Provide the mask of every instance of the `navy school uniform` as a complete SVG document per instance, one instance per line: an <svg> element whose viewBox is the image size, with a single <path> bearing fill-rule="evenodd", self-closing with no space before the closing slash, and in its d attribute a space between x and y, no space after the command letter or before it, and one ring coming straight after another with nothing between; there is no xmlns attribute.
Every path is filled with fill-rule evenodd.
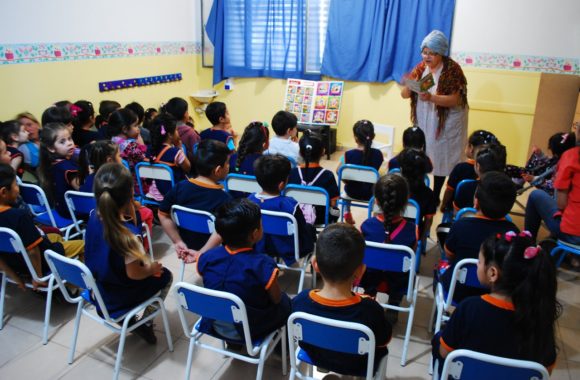
<svg viewBox="0 0 580 380"><path fill-rule="evenodd" d="M212 127L205 130L200 133L201 140L211 139L221 141L232 151L236 149L234 140L231 134L224 130L216 129Z"/></svg>
<svg viewBox="0 0 580 380"><path fill-rule="evenodd" d="M464 162L459 163L454 167L449 176L447 182L447 189L455 191L458 185L462 180L471 179L477 179L477 175L474 168L475 160L469 159Z"/></svg>
<svg viewBox="0 0 580 380"><path fill-rule="evenodd" d="M449 289L453 271L456 264L463 259L469 258L478 259L481 244L489 237L499 233L503 234L509 231L519 232L519 229L512 223L503 218L501 219L491 219L482 215L478 215L474 217L464 218L458 220L452 224L451 229L445 243L445 251L450 260L450 267L439 277L445 289ZM480 295L488 292L488 290L466 286L461 284L457 284L454 295L454 299L458 302L469 296Z"/></svg>
<svg viewBox="0 0 580 380"><path fill-rule="evenodd" d="M287 321L291 309L290 298L283 292L281 303L275 304L270 298L268 291L277 278L279 269L271 257L257 252L250 248L232 250L225 246L220 246L208 251L200 256L197 262L197 271L203 279L204 287L215 290L224 291L235 294L242 299L245 304L248 315L251 335L253 339L261 338L284 325ZM206 333L219 335L219 330L215 331L213 321L203 318L199 329ZM241 324L235 324L239 336L243 338L243 330Z"/></svg>
<svg viewBox="0 0 580 380"><path fill-rule="evenodd" d="M91 143L95 141L101 140L100 134L96 131L81 129L73 132L73 141L78 147L82 148L86 145Z"/></svg>
<svg viewBox="0 0 580 380"><path fill-rule="evenodd" d="M224 203L231 199L230 195L224 191L222 186L217 184L209 184L193 179L189 179L177 183L175 187L166 194L159 208L158 212L170 218L171 210L172 205L179 205L185 207L214 213L216 209ZM199 250L207 241L210 235L192 232L179 228L179 233L182 239L188 247L195 250Z"/></svg>
<svg viewBox="0 0 580 380"><path fill-rule="evenodd" d="M133 280L128 277L126 271L125 257L119 252L115 252L104 239L103 223L94 210L90 216L87 226L85 240L85 263L95 278L98 288L110 314L114 319L148 299L161 290L165 288L172 279L171 271L164 267L160 277L150 276L141 280ZM141 237L141 221L137 212L137 222L127 221L123 223L133 234Z"/></svg>
<svg viewBox="0 0 580 380"><path fill-rule="evenodd" d="M455 192L453 204L454 209L457 211L463 208L468 207L474 207L474 199L477 188L479 184L479 180L472 182L466 183L461 186L461 190L459 193Z"/></svg>
<svg viewBox="0 0 580 380"><path fill-rule="evenodd" d="M154 158L153 163L157 163L164 164L170 167L173 173L175 183L176 183L185 179L185 174L179 165L179 163L184 161L185 156L182 150L173 146L165 145L162 149ZM155 183L160 193L164 196L171 190L171 181L162 181L156 180Z"/></svg>
<svg viewBox="0 0 580 380"><path fill-rule="evenodd" d="M236 167L238 153L232 153L229 158L230 166L229 172L231 173L247 175L254 175L254 163L258 158L262 156L262 153L252 153L245 156L241 163L239 167ZM234 198L240 198L247 197L248 193L237 191L229 191L230 195Z"/></svg>
<svg viewBox="0 0 580 380"><path fill-rule="evenodd" d="M256 193L251 195L247 198L259 205L262 210L288 213L295 217L298 225L299 247L299 256L303 257L312 252L314 248L314 243L316 239L316 232L314 227L306 222L303 214L296 200L290 197L279 195L277 196L263 195ZM263 238L256 245L256 250L267 254L274 257L281 257L287 265L291 265L295 262L293 236L274 236L265 233Z"/></svg>
<svg viewBox="0 0 580 380"><path fill-rule="evenodd" d="M524 353L518 352L517 327L514 315L514 305L510 302L499 299L489 295L484 295L477 297L471 297L463 301L454 312L446 326L442 331L434 336L432 342L434 358L439 359L439 373L442 369L444 360L440 359L439 348L441 344L448 352L457 349L467 349L486 354L514 359L537 361L539 359L528 356ZM554 340L544 348L540 363L547 368L553 367L557 357Z"/></svg>
<svg viewBox="0 0 580 380"><path fill-rule="evenodd" d="M400 169L400 164L398 160L398 155L390 159L388 163L388 170L390 171L394 169Z"/></svg>
<svg viewBox="0 0 580 380"><path fill-rule="evenodd" d="M369 200L372 196L373 184L354 181L347 181L344 188L347 195L354 199ZM362 150L358 149L353 149L346 152L344 156L344 163L346 164L363 165L363 158L364 154ZM369 166L379 170L384 160L383 155L380 150L371 147L370 160L365 166Z"/></svg>
<svg viewBox="0 0 580 380"><path fill-rule="evenodd" d="M80 186L79 191L84 192L93 193L93 188L95 173L90 173L85 179L82 185Z"/></svg>
<svg viewBox="0 0 580 380"><path fill-rule="evenodd" d="M311 163L306 171L304 164L292 169L290 173L288 183L293 184L321 187L328 192L331 202L338 199L340 194L339 193L337 181L333 173L330 171L321 167L318 163ZM316 214L316 219L314 224L324 224L325 218L325 207L321 206L315 206ZM329 215L329 224L337 221L338 217L333 217ZM313 180L318 176L319 176L314 183Z"/></svg>
<svg viewBox="0 0 580 380"><path fill-rule="evenodd" d="M421 182L420 186L414 188L410 188L410 198L416 201L420 208L420 222L419 229L421 235L424 227L424 219L427 217L431 217L435 215L437 209L437 205L434 192L422 182Z"/></svg>
<svg viewBox="0 0 580 380"><path fill-rule="evenodd" d="M374 333L376 341L374 371L378 368L380 361L388 352L387 345L392 335L392 327L385 318L383 308L375 301L369 298L354 294L349 298L342 300L330 300L319 295L317 290L304 290L292 300L292 312L303 312L331 319L350 322L360 323L370 328ZM367 361L366 357L323 349L306 343L299 343L300 347L305 350L313 361L319 367L347 375L360 376L366 374Z"/></svg>
<svg viewBox="0 0 580 380"><path fill-rule="evenodd" d="M52 186L54 201L54 207L61 217L71 218L64 198L64 192L71 190L75 190L71 184L74 179L78 177L78 167L76 163L69 159L61 159L53 161L51 169L52 173L53 187Z"/></svg>
<svg viewBox="0 0 580 380"><path fill-rule="evenodd" d="M365 289L365 293L375 297L377 291L377 287L381 282L386 281L389 286L389 294L395 299L401 299L406 292L409 277L409 273L405 273L386 271L380 271L375 269L367 268L360 282L360 286ZM417 243L417 239L418 229L414 222L398 217L393 221L390 236L389 244L403 245L414 249ZM365 220L361 226L361 231L366 241L370 241L380 243L384 243L386 239L386 234L384 224L384 216L380 214L372 218Z"/></svg>

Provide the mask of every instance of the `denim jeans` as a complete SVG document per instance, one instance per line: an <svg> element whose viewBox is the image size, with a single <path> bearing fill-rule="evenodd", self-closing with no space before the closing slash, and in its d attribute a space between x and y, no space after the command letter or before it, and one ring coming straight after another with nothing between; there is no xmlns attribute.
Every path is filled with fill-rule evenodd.
<svg viewBox="0 0 580 380"><path fill-rule="evenodd" d="M576 245L580 244L580 236L569 235L560 231L560 227L561 219L553 216L558 210L556 200L543 190L534 190L530 195L526 206L525 219L525 229L531 232L534 237L536 237L542 221L543 220L551 234L555 237Z"/></svg>

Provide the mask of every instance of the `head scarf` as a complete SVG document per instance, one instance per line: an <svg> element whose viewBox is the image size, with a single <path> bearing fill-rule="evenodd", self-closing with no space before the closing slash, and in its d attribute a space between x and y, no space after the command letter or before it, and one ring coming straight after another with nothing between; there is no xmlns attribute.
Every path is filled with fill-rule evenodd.
<svg viewBox="0 0 580 380"><path fill-rule="evenodd" d="M443 32L438 30L434 30L426 36L423 40L421 46L421 51L426 47L438 54L442 56L447 56L448 54L449 44L447 39Z"/></svg>

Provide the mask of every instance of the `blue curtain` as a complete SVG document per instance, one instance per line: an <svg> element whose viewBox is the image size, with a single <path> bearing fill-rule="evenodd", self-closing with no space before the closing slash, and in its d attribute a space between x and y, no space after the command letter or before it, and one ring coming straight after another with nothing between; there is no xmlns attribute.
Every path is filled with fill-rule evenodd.
<svg viewBox="0 0 580 380"><path fill-rule="evenodd" d="M421 60L420 45L424 37L434 29L441 30L450 40L455 0L333 0L330 5L327 36L321 71L325 75L339 79L369 82L386 82L392 80L399 80Z"/></svg>
<svg viewBox="0 0 580 380"><path fill-rule="evenodd" d="M281 0L215 0L206 25L206 31L215 48L213 79L214 85L229 77L253 77L298 78L316 80L321 79L319 74L304 74L305 8L306 0L285 1Z"/></svg>

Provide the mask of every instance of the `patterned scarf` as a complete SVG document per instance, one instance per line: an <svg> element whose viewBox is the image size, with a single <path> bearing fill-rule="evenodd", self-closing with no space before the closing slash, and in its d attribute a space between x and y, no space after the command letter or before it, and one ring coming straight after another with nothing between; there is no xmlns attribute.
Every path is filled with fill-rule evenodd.
<svg viewBox="0 0 580 380"><path fill-rule="evenodd" d="M464 107L468 107L467 98L467 82L460 66L449 57L443 56L443 68L438 83L436 93L438 95L450 95L454 93L459 93L459 106ZM446 119L449 111L449 107L436 106L439 122L436 135L437 139L443 130ZM420 80L426 67L425 62L420 62L412 71L410 75L410 79L415 80ZM417 124L417 118L416 109L418 97L418 93L411 92L411 119L414 124Z"/></svg>

